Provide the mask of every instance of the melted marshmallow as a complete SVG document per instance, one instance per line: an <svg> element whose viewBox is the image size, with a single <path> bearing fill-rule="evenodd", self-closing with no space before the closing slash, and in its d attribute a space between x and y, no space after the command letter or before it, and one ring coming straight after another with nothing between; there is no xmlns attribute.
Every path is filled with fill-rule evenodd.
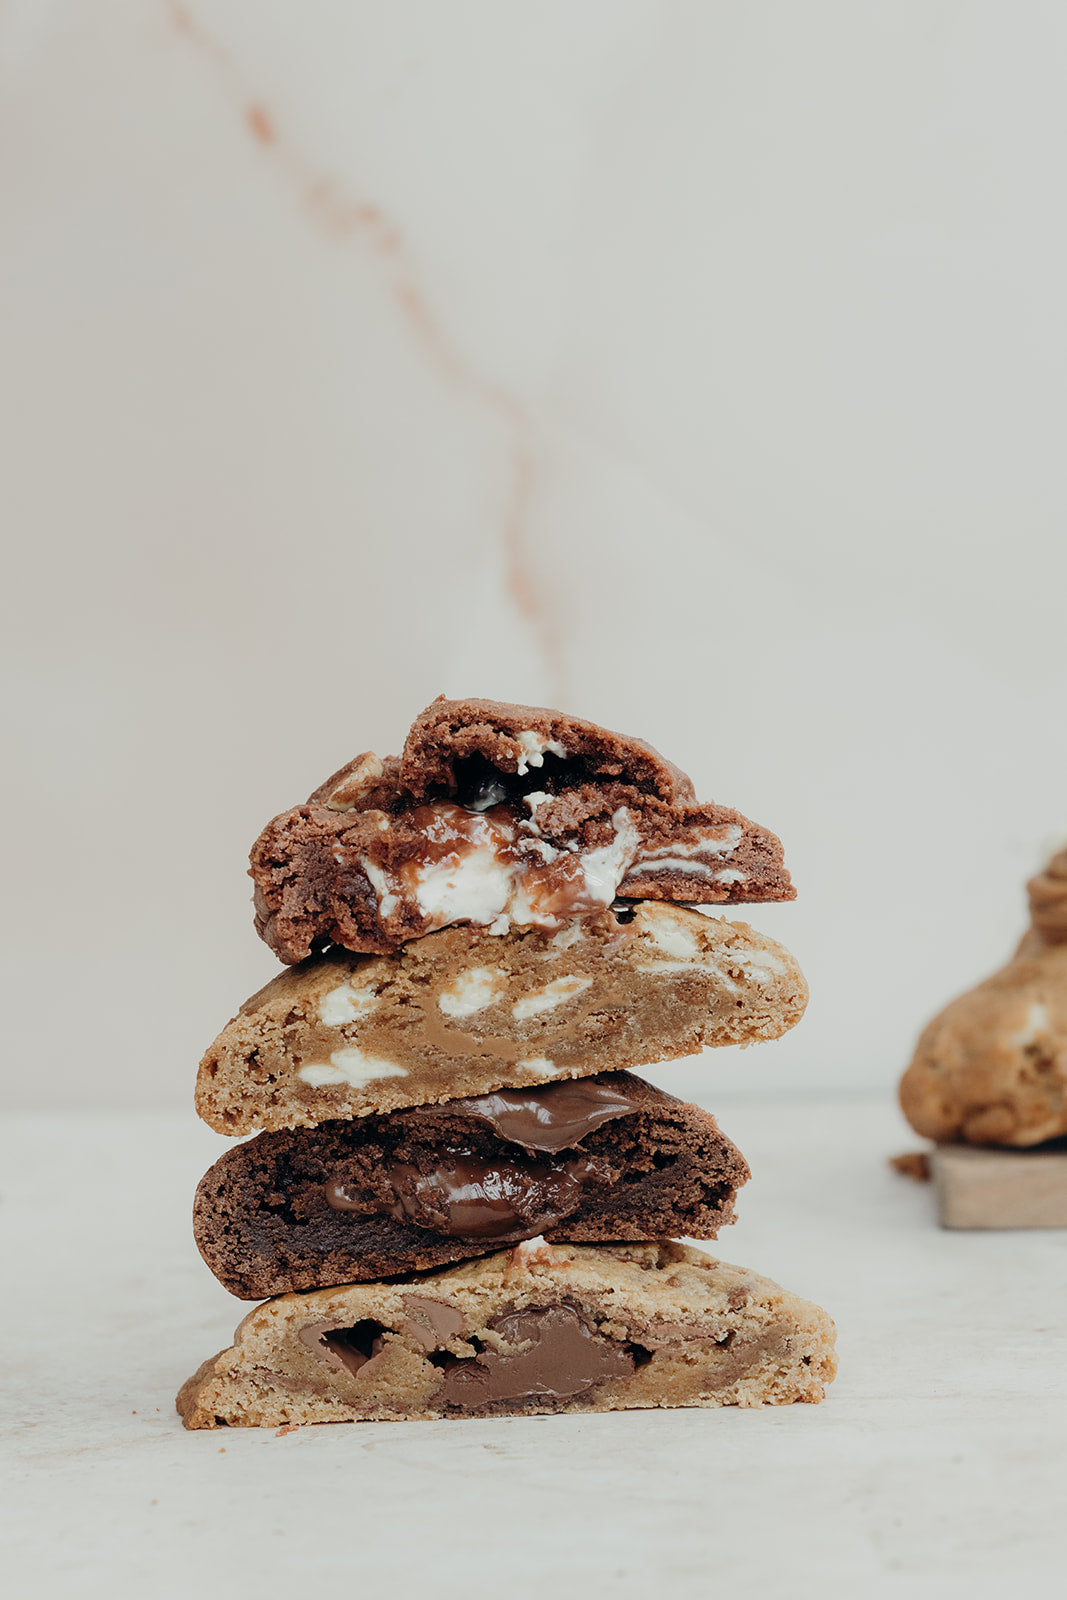
<svg viewBox="0 0 1067 1600"><path fill-rule="evenodd" d="M435 927L442 927L454 922L467 921L479 924L491 923L508 911L512 895L514 868L500 856L491 843L475 846L461 856L426 865L417 870L415 896L420 913Z"/></svg>
<svg viewBox="0 0 1067 1600"><path fill-rule="evenodd" d="M673 870L698 876L713 877L720 882L740 881L744 874L728 875L712 871L714 867L701 857L730 857L743 836L743 828L738 824L730 824L713 829L699 830L698 838L689 842L677 841L640 853L631 870L634 875L647 875L656 871Z"/></svg>
<svg viewBox="0 0 1067 1600"><path fill-rule="evenodd" d="M367 873L379 897L379 913L385 919L403 897L411 896L429 931L464 921L490 928L493 933L506 933L511 925L552 930L577 915L611 904L639 849L640 836L627 807L618 808L611 819L615 837L607 844L583 853L556 847L541 839L524 836L513 822L488 812L473 818L468 812L461 837L435 860L408 861L396 876L365 863ZM548 870L557 863L566 870L554 878Z"/></svg>

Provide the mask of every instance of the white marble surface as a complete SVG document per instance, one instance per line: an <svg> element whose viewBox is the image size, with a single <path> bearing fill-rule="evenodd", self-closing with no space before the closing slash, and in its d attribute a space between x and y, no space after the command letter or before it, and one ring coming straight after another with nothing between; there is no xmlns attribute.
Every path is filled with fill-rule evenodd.
<svg viewBox="0 0 1067 1600"><path fill-rule="evenodd" d="M274 967L250 932L245 855L259 828L361 749L396 750L414 713L439 691L554 702L648 738L692 772L702 794L738 807L782 834L801 899L757 918L796 950L814 992L804 1027L745 1067L755 1085L890 1088L927 1016L1002 960L1023 927L1022 881L1067 825L1063 597L1067 589L1065 218L1061 204L1067 11L1043 0L901 0L875 5L814 0L6 0L0 8L0 400L4 532L11 546L0 596L3 746L15 778L0 789L11 909L0 927L11 1058L0 1091L6 1104L185 1105L192 1066L211 1037Z"/></svg>
<svg viewBox="0 0 1067 1600"><path fill-rule="evenodd" d="M721 1252L826 1305L839 1322L841 1373L825 1405L755 1412L684 1412L441 1424L336 1426L294 1432L183 1433L172 1408L173 1391L202 1358L228 1341L242 1308L214 1283L192 1246L186 1217L195 1180L224 1143L188 1117L163 1113L10 1117L0 1143L0 1215L7 1307L2 1323L5 1589L14 1596L187 1598L322 1593L545 1596L738 1594L955 1600L1062 1592L1062 1498L1067 1411L1067 1233L949 1234L936 1229L930 1191L888 1172L884 1157L911 1142L895 1113L880 1101L838 1101L719 1104L720 1121L746 1152L755 1172Z"/></svg>

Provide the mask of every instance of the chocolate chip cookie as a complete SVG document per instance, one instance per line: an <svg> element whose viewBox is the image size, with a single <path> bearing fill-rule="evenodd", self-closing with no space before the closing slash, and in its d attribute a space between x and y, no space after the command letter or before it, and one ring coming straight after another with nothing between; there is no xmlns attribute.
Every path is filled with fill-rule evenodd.
<svg viewBox="0 0 1067 1600"><path fill-rule="evenodd" d="M760 1277L673 1242L608 1246L554 1245L531 1241L512 1250L420 1277L282 1296L252 1311L237 1330L235 1345L203 1365L176 1397L186 1428L582 1412L657 1407L758 1406L820 1401L836 1370L833 1323L822 1310Z"/></svg>
<svg viewBox="0 0 1067 1600"><path fill-rule="evenodd" d="M924 1030L900 1087L901 1106L916 1132L937 1140L1027 1147L1067 1135L1067 850L1063 850L1028 884L1032 924L1011 961L1001 970L949 1004Z"/></svg>

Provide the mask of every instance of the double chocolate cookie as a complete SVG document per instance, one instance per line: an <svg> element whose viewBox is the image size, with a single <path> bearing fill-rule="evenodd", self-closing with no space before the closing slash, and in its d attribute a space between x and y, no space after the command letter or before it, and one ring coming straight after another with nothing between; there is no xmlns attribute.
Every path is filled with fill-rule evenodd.
<svg viewBox="0 0 1067 1600"><path fill-rule="evenodd" d="M833 1324L823 1311L753 1274L676 1243L601 1246L529 1244L434 1274L280 1297L251 1312L237 1329L235 1346L206 1362L183 1387L176 1402L186 1427L475 1417L662 1407L758 1406L820 1401L836 1370Z"/></svg>
<svg viewBox="0 0 1067 1600"><path fill-rule="evenodd" d="M261 1134L225 1154L200 1181L194 1208L194 1232L205 1261L226 1288L242 1298L254 1298L436 1267L540 1234L548 1238L590 1241L658 1239L678 1235L710 1239L733 1218L733 1200L749 1169L739 1151L721 1134L713 1117L624 1072L530 1089L516 1089L309 1129Z"/></svg>
<svg viewBox="0 0 1067 1600"><path fill-rule="evenodd" d="M400 758L361 754L314 791L306 803L281 814L266 827L251 851L257 931L285 963L295 963L331 943L358 952L385 952L452 923L558 931L570 919L609 906L616 897L711 903L787 900L795 896L776 836L729 808L697 802L691 779L647 744L555 711L474 699L453 701L440 697L415 720Z"/></svg>

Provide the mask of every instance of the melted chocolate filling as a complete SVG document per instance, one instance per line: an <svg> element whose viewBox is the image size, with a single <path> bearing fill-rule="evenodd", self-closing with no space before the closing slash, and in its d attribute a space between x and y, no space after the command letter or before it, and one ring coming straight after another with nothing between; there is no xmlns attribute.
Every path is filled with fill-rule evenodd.
<svg viewBox="0 0 1067 1600"><path fill-rule="evenodd" d="M502 1314L485 1324L509 1348L499 1351L474 1340L477 1355L457 1358L438 1345L460 1334L465 1318L453 1305L412 1294L404 1302L409 1315L396 1329L419 1344L443 1376L433 1402L449 1411L474 1412L495 1404L518 1406L525 1402L571 1400L605 1381L625 1379L653 1359L653 1350L601 1334L580 1309L569 1301ZM650 1342L655 1349L693 1342L706 1351L716 1346L729 1353L706 1377L707 1388L716 1392L729 1387L755 1368L766 1351L783 1358L790 1355L796 1330L792 1323L775 1324L747 1342L737 1343L735 1331L716 1340L710 1328L663 1322ZM336 1371L372 1377L372 1364L388 1350L385 1325L369 1319L341 1329L323 1320L298 1329L299 1341Z"/></svg>
<svg viewBox="0 0 1067 1600"><path fill-rule="evenodd" d="M565 1161L547 1163L488 1161L464 1151L444 1151L439 1164L427 1174L410 1164L395 1162L388 1168L395 1199L387 1210L397 1221L408 1221L437 1234L466 1239L493 1239L520 1232L530 1237L557 1223L580 1206L587 1183L597 1187L609 1185L614 1174L604 1160L581 1156ZM336 1210L365 1210L365 1203L357 1196L351 1196L342 1183L330 1182L324 1187L328 1203Z"/></svg>
<svg viewBox="0 0 1067 1600"><path fill-rule="evenodd" d="M491 1404L541 1400L567 1400L586 1392L602 1381L629 1378L635 1370L635 1352L628 1346L598 1334L574 1306L564 1303L553 1306L527 1309L497 1317L488 1324L510 1346L528 1345L504 1354L487 1348L471 1359L450 1358L444 1365L442 1384L434 1399L444 1407L472 1412Z"/></svg>
<svg viewBox="0 0 1067 1600"><path fill-rule="evenodd" d="M603 1381L630 1377L647 1351L600 1335L575 1306L565 1302L551 1306L530 1308L497 1316L487 1324L511 1349L502 1352L485 1347L474 1357L460 1358L441 1352L431 1357L443 1372L443 1380L435 1402L453 1410L475 1411L496 1403L571 1399ZM369 1368L387 1347L382 1324L367 1320L348 1328L333 1327L327 1322L315 1322L298 1330L299 1341L335 1370L355 1375ZM408 1297L408 1308L433 1325L429 1336L410 1322L400 1326L426 1348L432 1348L434 1333L449 1337L462 1326L463 1318L453 1307L419 1297Z"/></svg>
<svg viewBox="0 0 1067 1600"><path fill-rule="evenodd" d="M520 1229L535 1234L555 1224L580 1206L586 1182L598 1186L610 1184L612 1174L607 1162L582 1156L562 1163L530 1164L487 1162L473 1156L459 1156L426 1176L413 1167L394 1163L389 1173L397 1198L390 1212L398 1221L409 1220L433 1232L461 1238L497 1238Z"/></svg>
<svg viewBox="0 0 1067 1600"><path fill-rule="evenodd" d="M429 1172L409 1163L392 1162L387 1169L394 1199L383 1208L398 1221L409 1221L430 1232L470 1240L536 1235L579 1209L586 1187L609 1187L616 1175L606 1160L578 1155L564 1160L530 1161L517 1152L509 1159L486 1159L461 1148L446 1146L435 1152ZM524 1151L546 1153L580 1149L581 1140L604 1123L636 1110L634 1102L615 1088L587 1078L528 1089L509 1089L404 1112L405 1120L420 1122L460 1115L485 1121L502 1139ZM324 1184L325 1197L332 1210L367 1213L367 1201L335 1179Z"/></svg>
<svg viewBox="0 0 1067 1600"><path fill-rule="evenodd" d="M481 1096L460 1099L417 1109L420 1121L453 1115L472 1116L488 1123L500 1137L531 1151L554 1152L579 1146L583 1138L606 1122L635 1111L636 1103L616 1088L592 1077L521 1089L504 1089Z"/></svg>

